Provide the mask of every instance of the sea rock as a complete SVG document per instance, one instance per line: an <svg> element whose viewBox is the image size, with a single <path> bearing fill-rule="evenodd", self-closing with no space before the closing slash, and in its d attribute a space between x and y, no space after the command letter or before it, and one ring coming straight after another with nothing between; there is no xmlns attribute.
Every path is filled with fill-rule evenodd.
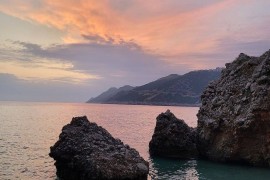
<svg viewBox="0 0 270 180"><path fill-rule="evenodd" d="M89 122L86 116L82 117L76 117L72 119L71 123L64 126L58 140L51 149L49 155L56 160L55 165L57 169L57 175L60 179L69 180L78 180L101 179L147 179L149 169L149 165L139 154L135 149L131 148L127 145L125 145L118 139L113 138L110 133L103 128L94 123Z"/></svg>
<svg viewBox="0 0 270 180"><path fill-rule="evenodd" d="M151 140L149 144L149 152L151 156L157 156L172 157L184 159L188 159L196 157L198 153L196 146L196 129L190 127L182 120L175 117L168 109L165 113L161 113L156 119L156 126Z"/></svg>
<svg viewBox="0 0 270 180"><path fill-rule="evenodd" d="M202 105L197 115L198 119L198 125L197 129L198 135L198 142L197 146L200 154L205 157L216 161L231 162L246 163L251 165L264 166L270 166L270 50L259 57L251 57L241 53L237 59L231 63L226 64L226 69L222 70L222 75L220 79L213 82L207 87L202 96Z"/></svg>

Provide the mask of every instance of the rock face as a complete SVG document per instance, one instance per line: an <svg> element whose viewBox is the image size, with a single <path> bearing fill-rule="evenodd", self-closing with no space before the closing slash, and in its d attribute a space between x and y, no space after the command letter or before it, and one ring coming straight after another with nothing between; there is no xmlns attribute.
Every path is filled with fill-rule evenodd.
<svg viewBox="0 0 270 180"><path fill-rule="evenodd" d="M247 163L252 165L265 166L270 166L270 50L259 57L251 57L241 53L238 58L231 63L226 64L226 69L223 70L221 78L208 86L201 97L202 99L202 105L197 115L198 117L198 148L201 155L210 159L217 161Z"/></svg>
<svg viewBox="0 0 270 180"><path fill-rule="evenodd" d="M148 162L143 159L135 149L131 148L127 145L125 145L118 139L114 139L106 130L94 123L90 123L85 115L84 117L77 117L72 119L71 123L63 127L62 132L59 137L59 139L51 149L50 156L54 158L56 161L55 165L57 169L57 174L60 179L69 180L109 179L147 179L149 168Z"/></svg>
<svg viewBox="0 0 270 180"><path fill-rule="evenodd" d="M157 118L156 126L151 140L149 144L149 153L153 156L175 157L176 158L188 159L196 157L198 153L196 146L196 130L190 127L182 120L176 118L173 113L172 114L168 109L165 113L161 113Z"/></svg>

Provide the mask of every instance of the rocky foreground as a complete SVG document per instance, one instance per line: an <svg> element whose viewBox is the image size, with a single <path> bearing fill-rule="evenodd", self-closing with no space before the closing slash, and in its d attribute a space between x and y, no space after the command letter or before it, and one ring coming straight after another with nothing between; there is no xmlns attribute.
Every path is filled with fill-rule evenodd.
<svg viewBox="0 0 270 180"><path fill-rule="evenodd" d="M184 159L188 159L196 157L198 154L196 146L196 129L190 127L182 120L175 117L168 109L165 113L161 113L157 118L155 130L151 140L149 144L149 152L151 156L159 156L179 158Z"/></svg>
<svg viewBox="0 0 270 180"><path fill-rule="evenodd" d="M270 50L259 57L251 57L241 53L238 58L231 63L226 64L226 68L222 72L221 78L209 84L201 97L202 101L202 105L198 114L198 125L196 133L197 139L195 143L200 157L207 158L215 161L243 163L258 166L270 166ZM152 139L150 145L150 152L161 152L152 154L160 156L166 156L171 154L170 150L175 148L177 144L185 144L190 141L189 135L191 131L185 131L188 129L180 119L178 123L174 121L169 121L173 115L160 114L157 120L157 125ZM194 146L186 146L190 151L194 151ZM181 124L176 132L175 124ZM182 156L186 154L180 151L177 155ZM190 159L190 153L186 156ZM186 132L187 137L182 133ZM185 153L188 149L184 149ZM153 144L159 144L154 146Z"/></svg>
<svg viewBox="0 0 270 180"><path fill-rule="evenodd" d="M223 70L221 78L209 84L201 97L202 105L198 114L198 127L195 129L191 128L182 120L177 119L170 111L158 115L155 131L149 146L149 151L152 156L158 156L175 157L185 159L201 157L207 158L215 161L243 163L258 166L270 166L270 50L259 57L251 57L241 53L238 58L231 63L226 64L226 69ZM114 138L104 129L94 123L90 123L86 117L78 117L72 119L71 123L63 127L57 143L52 147L49 155L56 160L57 176L64 180L109 179L147 179L149 168L148 162L141 158L137 151L124 144L119 140Z"/></svg>
<svg viewBox="0 0 270 180"><path fill-rule="evenodd" d="M149 165L139 154L135 149L131 148L127 145L125 145L118 139L113 138L110 133L103 128L94 123L90 123L85 115L84 117L77 117L72 119L71 123L63 127L62 132L59 137L59 139L51 149L49 155L56 160L55 165L57 169L57 175L60 179L69 180L78 180L101 179L147 179L149 169Z"/></svg>

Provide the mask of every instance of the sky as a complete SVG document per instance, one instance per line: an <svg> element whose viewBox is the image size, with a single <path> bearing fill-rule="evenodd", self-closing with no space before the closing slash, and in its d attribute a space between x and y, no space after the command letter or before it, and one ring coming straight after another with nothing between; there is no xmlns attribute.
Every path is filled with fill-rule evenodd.
<svg viewBox="0 0 270 180"><path fill-rule="evenodd" d="M208 69L219 67L224 67L225 63L233 61L241 52L254 56L258 56L270 49L270 0L188 0L97 0L0 0L0 100L9 101L31 101L84 102L91 98L112 87L118 87L126 85L138 86L171 74L183 74L193 70Z"/></svg>

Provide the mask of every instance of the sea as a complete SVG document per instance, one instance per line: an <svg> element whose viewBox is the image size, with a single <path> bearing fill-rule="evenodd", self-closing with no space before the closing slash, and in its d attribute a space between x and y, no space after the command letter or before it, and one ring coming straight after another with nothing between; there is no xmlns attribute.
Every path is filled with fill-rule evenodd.
<svg viewBox="0 0 270 180"><path fill-rule="evenodd" d="M119 138L125 143L138 150L141 156L150 163L150 171L148 179L203 180L261 180L270 180L270 169L266 168L258 168L247 166L233 165L217 163L201 160L187 160L156 158L150 158L148 151L148 145L153 133L156 122L157 115L169 109L179 118L184 119L187 124L193 127L197 126L197 119L196 115L199 109L198 107L155 106L135 105L114 105L78 103L52 103L18 102L0 102L0 180L12 180L16 179L29 180L57 180L56 171L53 159L48 156L51 147L58 139L60 133L63 126L69 123L73 117L86 115L91 122L95 122L109 131L115 138Z"/></svg>

